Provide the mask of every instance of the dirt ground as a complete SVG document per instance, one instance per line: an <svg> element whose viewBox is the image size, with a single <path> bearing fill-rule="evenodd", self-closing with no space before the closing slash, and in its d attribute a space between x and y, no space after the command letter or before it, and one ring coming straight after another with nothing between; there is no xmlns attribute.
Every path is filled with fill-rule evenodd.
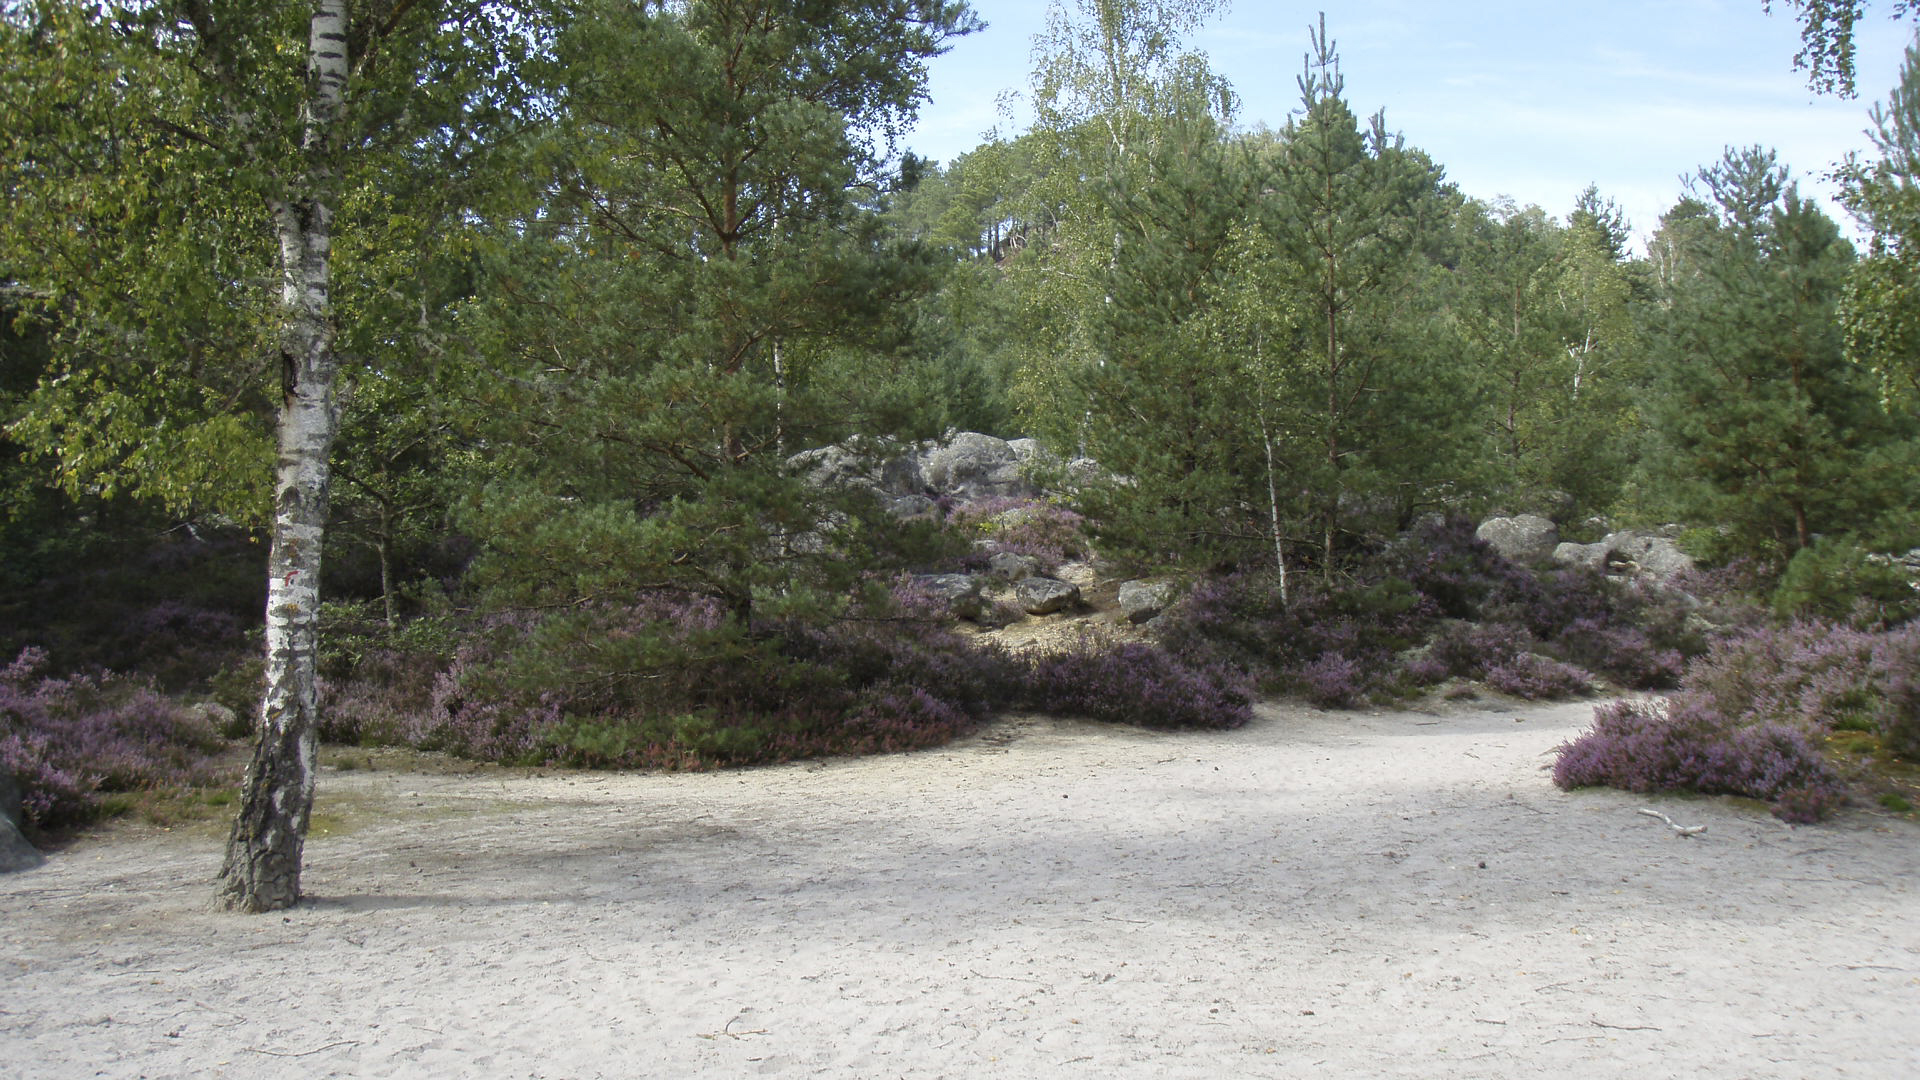
<svg viewBox="0 0 1920 1080"><path fill-rule="evenodd" d="M308 903L289 913L243 918L208 908L222 840L216 830L122 826L78 842L37 870L0 879L0 1074L39 1077L1465 1077L1902 1078L1920 1077L1920 826L1859 809L1830 825L1789 829L1746 803L1555 790L1545 770L1553 749L1590 720L1591 703L1354 714L1270 705L1242 732L1165 734L1048 719L1010 718L959 745L911 755L695 776L329 769L308 854ZM1649 805L1705 833L1686 839L1640 809Z"/></svg>

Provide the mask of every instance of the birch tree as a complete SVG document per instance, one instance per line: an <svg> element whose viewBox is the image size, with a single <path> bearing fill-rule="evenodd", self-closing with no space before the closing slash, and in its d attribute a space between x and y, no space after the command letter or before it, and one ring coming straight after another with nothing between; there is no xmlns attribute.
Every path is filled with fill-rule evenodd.
<svg viewBox="0 0 1920 1080"><path fill-rule="evenodd" d="M352 185L405 189L401 174L447 163L506 86L528 33L505 5L404 0L217 3L195 0L109 5L46 0L6 8L5 177L12 201L4 266L39 318L58 328L55 361L12 434L50 459L69 487L111 493L120 489L182 506L211 505L267 522L266 686L253 754L218 887L226 907L257 913L295 904L314 784L317 622L334 444L343 401L336 237L342 192Z"/></svg>

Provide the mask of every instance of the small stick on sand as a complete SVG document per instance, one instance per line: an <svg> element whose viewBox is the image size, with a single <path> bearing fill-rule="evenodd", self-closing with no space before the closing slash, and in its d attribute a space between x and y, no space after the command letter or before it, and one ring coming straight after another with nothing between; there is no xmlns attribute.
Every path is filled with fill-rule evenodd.
<svg viewBox="0 0 1920 1080"><path fill-rule="evenodd" d="M1684 827L1676 824L1665 814L1650 808L1641 808L1638 813L1658 818L1665 822L1679 837L1691 837L1703 833L1707 830L1707 826L1703 825Z"/></svg>

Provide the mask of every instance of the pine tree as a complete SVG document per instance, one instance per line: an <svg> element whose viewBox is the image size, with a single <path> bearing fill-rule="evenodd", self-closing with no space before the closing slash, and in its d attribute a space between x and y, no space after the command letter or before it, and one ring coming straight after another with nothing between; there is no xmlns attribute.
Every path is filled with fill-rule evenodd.
<svg viewBox="0 0 1920 1080"><path fill-rule="evenodd" d="M1656 469L1665 478L1672 507L1680 516L1725 528L1729 552L1784 557L1812 545L1816 534L1851 531L1865 525L1898 489L1897 479L1870 456L1890 433L1861 372L1845 361L1835 312L1854 254L1834 223L1797 191L1770 151L1729 150L1720 162L1698 173L1699 198L1670 212L1655 243L1667 263L1668 292L1649 329L1658 375L1649 411L1666 456Z"/></svg>

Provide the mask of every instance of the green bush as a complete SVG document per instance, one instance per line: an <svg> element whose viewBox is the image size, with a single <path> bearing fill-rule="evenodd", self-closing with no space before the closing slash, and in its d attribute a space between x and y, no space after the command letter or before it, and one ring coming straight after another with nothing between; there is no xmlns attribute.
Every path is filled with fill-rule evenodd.
<svg viewBox="0 0 1920 1080"><path fill-rule="evenodd" d="M1860 627L1896 625L1920 612L1920 598L1901 570L1887 562L1875 560L1851 538L1825 538L1797 553L1788 565L1770 600L1775 613L1786 618L1818 618L1849 621Z"/></svg>

